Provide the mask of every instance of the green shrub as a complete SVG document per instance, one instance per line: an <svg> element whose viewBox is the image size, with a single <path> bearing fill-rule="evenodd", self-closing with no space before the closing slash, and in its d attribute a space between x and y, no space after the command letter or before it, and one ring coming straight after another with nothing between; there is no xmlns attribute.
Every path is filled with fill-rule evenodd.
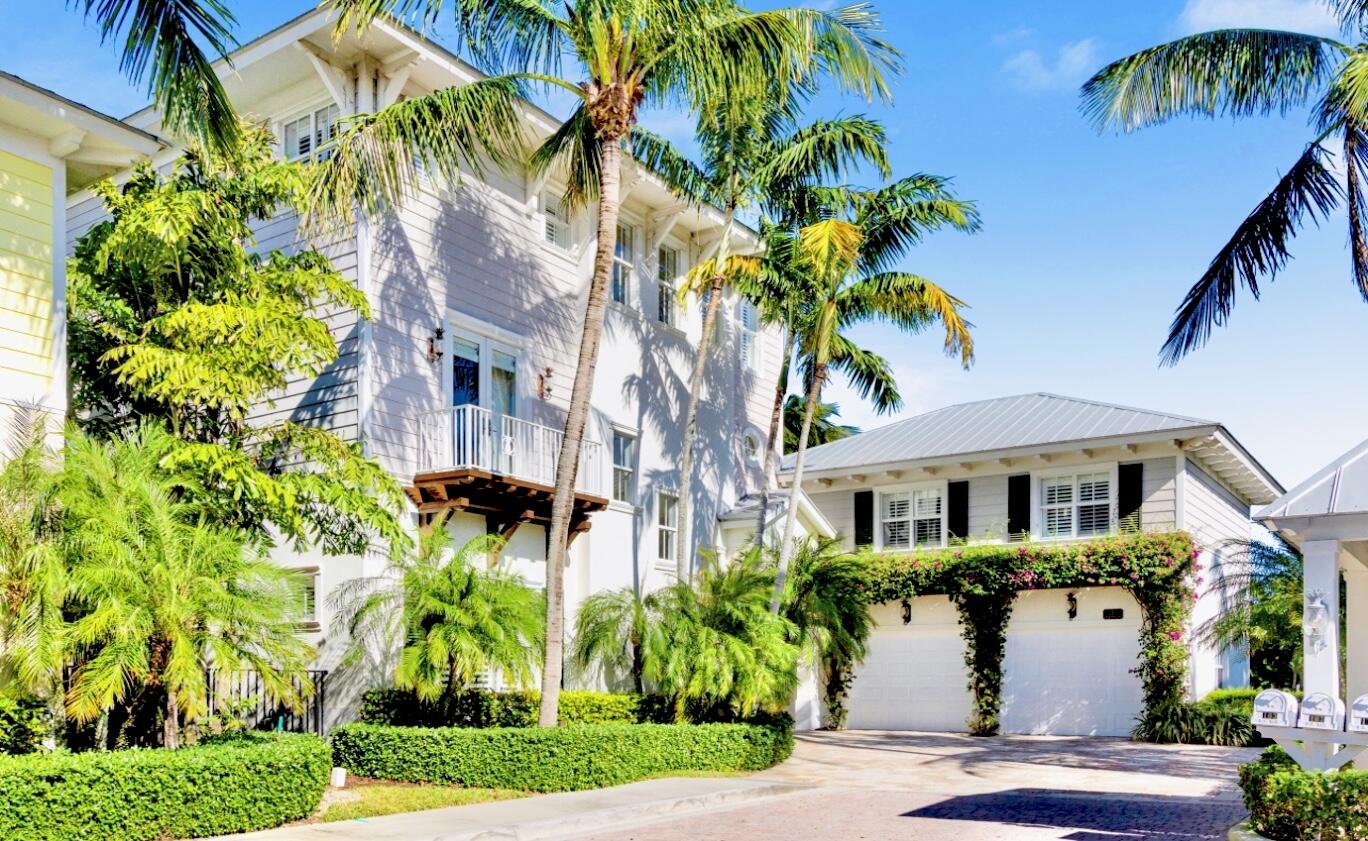
<svg viewBox="0 0 1368 841"><path fill-rule="evenodd" d="M1368 838L1368 771L1343 770L1326 774L1301 770L1281 748L1272 747L1265 752L1259 761L1240 767L1240 783L1253 828L1274 841L1324 841Z"/></svg>
<svg viewBox="0 0 1368 841"><path fill-rule="evenodd" d="M297 735L233 738L179 750L141 750L0 757L0 837L8 841L150 841L167 838L192 838L269 828L310 815L320 802L332 764L330 747L317 737Z"/></svg>
<svg viewBox="0 0 1368 841"><path fill-rule="evenodd" d="M16 755L30 753L38 749L42 740L50 731L48 710L43 702L29 698L16 698L0 693L0 754Z"/></svg>
<svg viewBox="0 0 1368 841"><path fill-rule="evenodd" d="M568 791L618 785L661 773L692 771L750 771L765 769L788 757L793 747L792 727L741 724L669 725L639 724L582 725L557 728L414 728L353 724L336 729L332 736L337 762L356 774L381 779L535 791Z"/></svg>
<svg viewBox="0 0 1368 841"><path fill-rule="evenodd" d="M368 724L423 727L533 727L537 725L541 693L534 691L497 693L479 690L470 690L433 702L420 701L413 691L382 687L364 692L359 713L360 722ZM669 704L650 696L583 691L563 691L560 696L559 711L560 723L564 725L629 723L672 723L673 711Z"/></svg>
<svg viewBox="0 0 1368 841"><path fill-rule="evenodd" d="M1237 704L1210 703L1205 700L1195 703L1166 704L1145 711L1131 736L1138 741L1242 747L1257 744L1260 737L1251 721L1250 712L1243 709Z"/></svg>

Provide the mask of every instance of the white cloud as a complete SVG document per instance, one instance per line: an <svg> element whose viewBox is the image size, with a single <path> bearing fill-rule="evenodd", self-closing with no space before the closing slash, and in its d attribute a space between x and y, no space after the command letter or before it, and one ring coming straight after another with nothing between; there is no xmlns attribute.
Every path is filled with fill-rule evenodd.
<svg viewBox="0 0 1368 841"><path fill-rule="evenodd" d="M1060 48L1051 60L1034 49L1027 49L1016 53L1003 64L1003 69L1013 84L1026 91L1039 92L1072 89L1097 69L1099 65L1097 41L1091 37L1068 43Z"/></svg>
<svg viewBox="0 0 1368 841"><path fill-rule="evenodd" d="M1189 0L1179 17L1182 28L1191 33L1227 28L1258 28L1279 29L1320 34L1333 34L1339 31L1335 17L1324 0Z"/></svg>

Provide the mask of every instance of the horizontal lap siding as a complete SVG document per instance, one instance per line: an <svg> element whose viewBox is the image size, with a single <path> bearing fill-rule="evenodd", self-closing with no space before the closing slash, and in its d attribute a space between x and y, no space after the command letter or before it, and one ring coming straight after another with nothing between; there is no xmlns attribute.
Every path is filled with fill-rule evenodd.
<svg viewBox="0 0 1368 841"><path fill-rule="evenodd" d="M1005 539L1008 519L1008 476L1004 474L969 479L969 538L971 542L984 541L997 541Z"/></svg>
<svg viewBox="0 0 1368 841"><path fill-rule="evenodd" d="M1175 458L1169 458L1143 460L1141 520L1142 528L1146 531L1154 532L1169 531L1176 527L1176 489L1175 479L1176 471Z"/></svg>
<svg viewBox="0 0 1368 841"><path fill-rule="evenodd" d="M45 399L51 386L54 365L53 262L62 256L53 254L53 172L46 165L0 150L0 382L5 400L26 403Z"/></svg>

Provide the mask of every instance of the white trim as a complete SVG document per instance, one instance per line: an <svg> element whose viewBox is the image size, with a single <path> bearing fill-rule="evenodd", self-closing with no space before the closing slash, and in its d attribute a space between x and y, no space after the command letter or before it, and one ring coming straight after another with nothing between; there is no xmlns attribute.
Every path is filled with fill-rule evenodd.
<svg viewBox="0 0 1368 841"><path fill-rule="evenodd" d="M905 551L910 552L928 548L945 548L948 544L948 480L934 480L933 481L901 484L870 488L875 492L874 505L874 542L873 546L875 551ZM915 528L910 524L917 519L927 519L913 516L914 512L909 511L909 543L907 547L897 547L885 548L883 533L884 529L883 500L884 495L906 493L910 495L915 491L933 489L938 490L940 497L940 540L939 547L919 546L915 538Z"/></svg>
<svg viewBox="0 0 1368 841"><path fill-rule="evenodd" d="M1185 453L1179 452L1175 458L1175 495L1174 499L1175 511L1175 531L1186 531L1186 493L1187 459Z"/></svg>
<svg viewBox="0 0 1368 841"><path fill-rule="evenodd" d="M656 544L652 555L654 567L658 570L678 573L678 559L673 557L667 559L660 557L662 530L668 531L670 540L666 543L672 556L677 553L678 529L677 517L679 498L678 488L667 486L655 486L652 492L653 529L656 540ZM669 518L668 523L662 524L662 507L660 498L662 494L674 498L676 516Z"/></svg>
<svg viewBox="0 0 1368 841"><path fill-rule="evenodd" d="M1118 483L1119 461L1104 461L1030 471L1031 539L1050 542L1064 542L1080 540L1092 540L1105 535L1077 536L1078 523L1076 514L1079 503L1076 494L1072 503L1075 513L1072 523L1073 534L1067 537L1043 535L1043 501L1041 497L1041 483L1045 479L1105 472L1109 473L1108 528L1107 535L1116 534L1118 522Z"/></svg>
<svg viewBox="0 0 1368 841"><path fill-rule="evenodd" d="M506 330L455 310L448 310L444 325L443 356L439 364L440 390L443 397L441 408L451 407L454 395L451 364L454 354L454 341L458 333L464 338L475 341L479 348L479 394L483 404L493 396L493 355L497 350L514 358L514 398L513 417L520 417L520 409L532 402L533 395L523 374L525 358L523 338Z"/></svg>

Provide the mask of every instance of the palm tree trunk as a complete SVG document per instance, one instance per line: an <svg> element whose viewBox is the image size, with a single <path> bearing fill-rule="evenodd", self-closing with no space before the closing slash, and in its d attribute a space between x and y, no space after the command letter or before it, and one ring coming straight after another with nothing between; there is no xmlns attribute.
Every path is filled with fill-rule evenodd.
<svg viewBox="0 0 1368 841"><path fill-rule="evenodd" d="M775 388L775 393L768 433L760 496L760 511L757 518L756 536L753 542L758 547L764 547L771 482L775 479L778 458L776 445L780 443L777 439L780 433L783 403L786 395L792 354L791 326L786 322L783 328L783 340L784 356Z"/></svg>
<svg viewBox="0 0 1368 841"><path fill-rule="evenodd" d="M679 481L679 493L677 505L676 548L677 578L682 581L690 580L692 567L690 529L691 524L690 509L693 462L697 433L697 417L702 388L725 280L724 269L728 256L728 245L735 208L729 208L715 262L716 269L711 279L709 299L690 380L690 389L685 418Z"/></svg>
<svg viewBox="0 0 1368 841"><path fill-rule="evenodd" d="M776 571L775 588L770 610L775 613L779 611L786 580L788 564L792 556L794 533L797 521L797 499L801 489L807 443L826 372L826 362L820 355L814 365L812 381L809 385L806 404L795 457L794 476L790 489L786 518L779 554L779 563Z"/></svg>
<svg viewBox="0 0 1368 841"><path fill-rule="evenodd" d="M168 749L175 749L179 747L179 708L174 692L162 682L166 691L165 716L163 726L163 746Z"/></svg>
<svg viewBox="0 0 1368 841"><path fill-rule="evenodd" d="M619 137L601 137L600 192L595 259L561 449L557 461L555 488L548 537L546 581L547 612L545 658L542 676L539 726L551 727L557 726L559 694L563 670L564 604L564 571L579 459L590 406L593 378L601 337L616 240L616 229L619 215L621 146Z"/></svg>

